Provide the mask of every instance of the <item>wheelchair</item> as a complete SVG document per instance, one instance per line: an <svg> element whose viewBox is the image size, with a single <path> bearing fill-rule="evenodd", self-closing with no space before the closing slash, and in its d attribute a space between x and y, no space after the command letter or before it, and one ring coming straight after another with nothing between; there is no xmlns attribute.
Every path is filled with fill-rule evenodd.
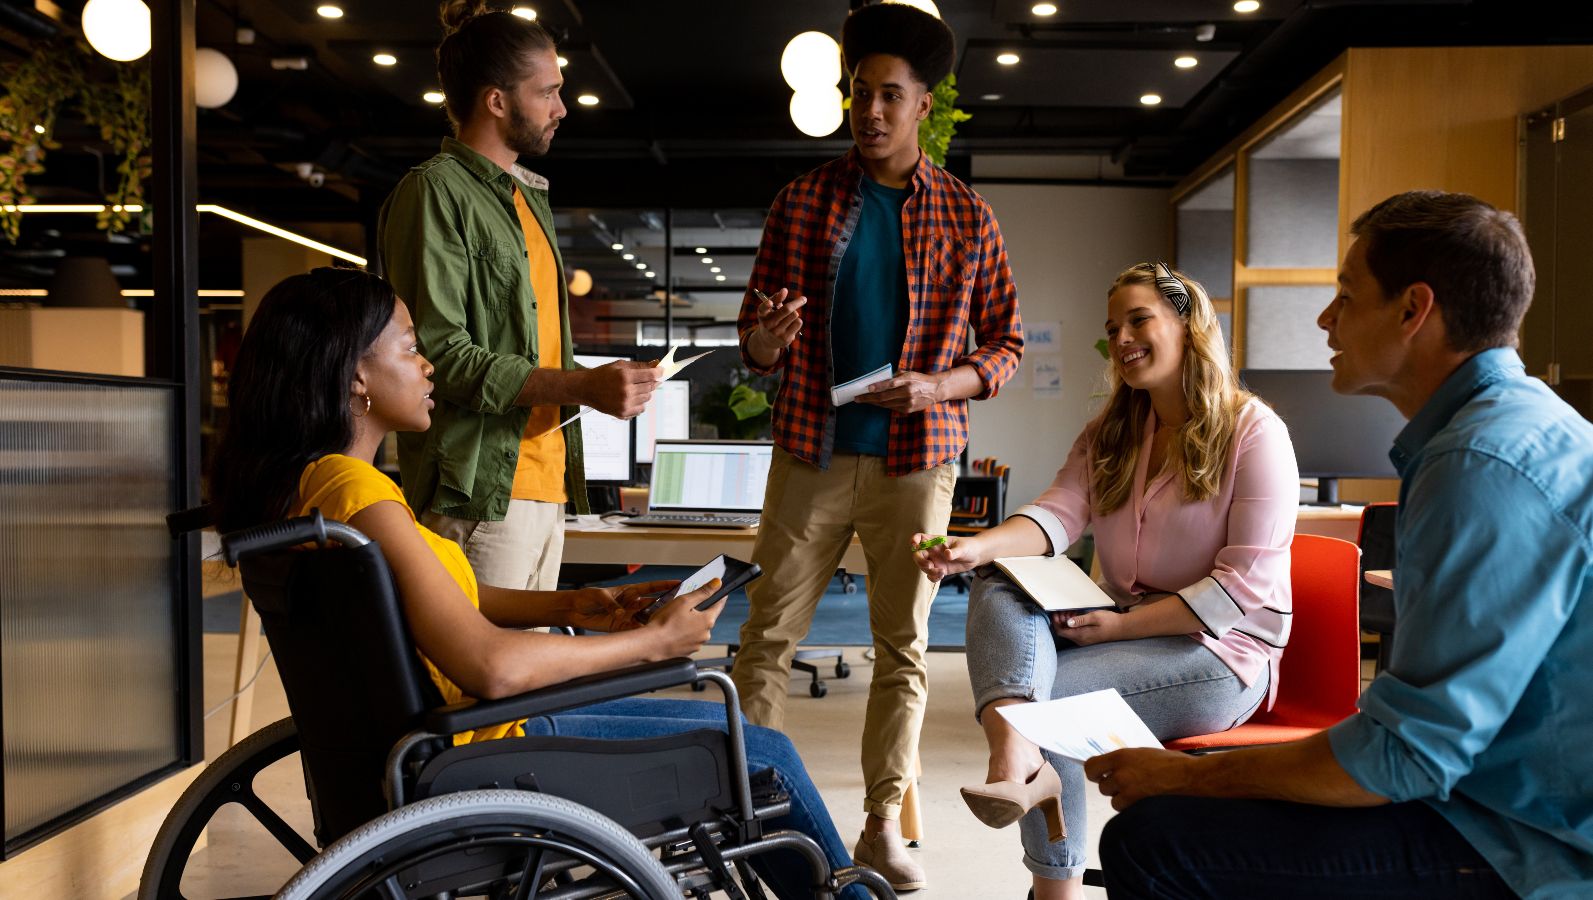
<svg viewBox="0 0 1593 900"><path fill-rule="evenodd" d="M748 774L736 691L728 676L679 659L583 678L503 699L444 705L411 641L381 548L355 529L315 513L233 533L221 539L226 562L239 567L245 592L260 613L283 682L291 716L260 729L216 759L188 788L163 823L144 866L138 900L183 898L182 877L201 833L224 806L239 804L302 866L274 897L409 900L479 897L491 900L706 897L718 894L737 900L767 897L748 860L775 850L797 853L811 871L812 896L826 899L854 883L881 899L896 896L880 874L860 866L833 869L812 837L765 824L791 809L771 771ZM726 702L726 726L634 741L528 735L454 746L453 734L681 685L717 684ZM256 775L298 752L314 820L314 846L256 793ZM174 532L193 526L192 511L172 516Z"/></svg>

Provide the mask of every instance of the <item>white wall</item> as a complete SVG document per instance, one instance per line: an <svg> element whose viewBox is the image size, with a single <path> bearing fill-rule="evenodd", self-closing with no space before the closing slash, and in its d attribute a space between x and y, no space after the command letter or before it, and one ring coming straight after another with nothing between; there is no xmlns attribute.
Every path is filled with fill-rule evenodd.
<svg viewBox="0 0 1593 900"><path fill-rule="evenodd" d="M1001 227L1019 294L1020 311L1027 325L1042 322L1059 323L1057 348L1049 352L1027 347L1019 373L994 400L971 403L970 458L993 456L1011 467L1008 511L1028 501L1048 486L1076 436L1101 400L1090 396L1103 390L1105 364L1092 345L1105 334L1106 290L1118 272L1136 262L1168 257L1170 241L1169 191L1162 189L1082 186L982 184L972 184L991 204ZM1060 364L1061 390L1057 397L1035 396L1034 373L1037 363L1047 358Z"/></svg>

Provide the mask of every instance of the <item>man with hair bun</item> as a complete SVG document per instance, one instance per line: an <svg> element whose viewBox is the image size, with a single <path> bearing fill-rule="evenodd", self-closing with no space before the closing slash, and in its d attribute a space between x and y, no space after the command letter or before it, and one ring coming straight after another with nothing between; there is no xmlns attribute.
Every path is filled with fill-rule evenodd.
<svg viewBox="0 0 1593 900"><path fill-rule="evenodd" d="M574 367L565 277L553 226L546 179L518 165L518 157L545 155L566 109L559 95L563 82L553 38L541 25L473 0L449 0L440 9L446 35L437 49L438 75L454 137L444 139L439 154L412 169L390 195L379 216L378 242L385 273L413 312L420 351L436 365L432 429L399 435L399 461L406 498L427 527L461 544L482 582L502 587L548 591L555 588L563 546L563 506L568 499L586 511L580 430L557 428L581 404L624 418L643 410L662 373L650 364L626 361L587 370Z"/></svg>
<svg viewBox="0 0 1593 900"><path fill-rule="evenodd" d="M852 96L849 118L855 145L847 154L793 181L776 197L767 220L738 327L743 358L755 372L782 374L773 420L775 450L754 557L768 575L749 586L751 610L733 672L749 720L779 729L796 645L807 633L816 606L854 533L860 536L868 559L867 588L875 660L862 736L866 823L853 857L881 872L898 891L925 887L924 871L902 844L898 822L905 792L912 779L927 694L927 620L935 588L915 565L908 538L916 532L944 533L949 518L957 458L967 443L967 400L992 398L1017 369L1023 347L1016 292L996 218L985 200L921 153L917 128L933 107L932 88L950 72L956 51L952 32L942 21L910 6L888 3L859 8L843 24L841 44ZM891 374L851 404L833 405L832 387L889 365Z"/></svg>

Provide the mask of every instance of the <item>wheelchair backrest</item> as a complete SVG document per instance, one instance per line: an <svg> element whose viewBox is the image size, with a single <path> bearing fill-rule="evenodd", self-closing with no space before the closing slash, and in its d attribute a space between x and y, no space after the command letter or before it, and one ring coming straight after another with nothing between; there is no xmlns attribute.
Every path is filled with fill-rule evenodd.
<svg viewBox="0 0 1593 900"><path fill-rule="evenodd" d="M416 652L401 611L391 574L376 542L362 546L272 550L243 558L239 564L244 590L261 615L300 738L302 760L316 821L316 838L323 846L386 811L382 785L388 752L398 740L420 726L423 713L443 703Z"/></svg>

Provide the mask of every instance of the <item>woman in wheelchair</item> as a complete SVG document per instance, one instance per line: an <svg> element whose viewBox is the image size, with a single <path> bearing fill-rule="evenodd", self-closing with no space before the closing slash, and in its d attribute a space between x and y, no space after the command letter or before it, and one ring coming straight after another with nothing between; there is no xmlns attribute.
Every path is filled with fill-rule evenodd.
<svg viewBox="0 0 1593 900"><path fill-rule="evenodd" d="M211 486L219 530L223 533L318 510L327 518L346 522L378 543L392 574L407 625L432 681L448 704L466 698L495 699L644 662L691 656L706 640L723 603L702 612L694 608L718 583L673 600L642 624L635 615L672 582L548 592L513 590L478 583L460 547L421 526L396 485L371 463L389 431L425 431L430 423L432 366L419 352L410 313L385 280L359 270L323 268L279 282L263 299L242 341L230 390L230 422L212 462ZM723 707L702 701L631 698L458 734L455 745L530 733L599 738L642 738L726 726ZM793 745L779 732L749 725L745 730L746 758L751 771L770 769L791 800L789 816L769 824L803 832L817 841L834 868L850 865L848 854ZM811 872L795 854L781 851L757 857L762 876L781 898L811 897ZM527 630L537 626L575 626L602 634L576 636ZM495 377L488 360L483 360L481 378ZM843 896L866 896L854 885Z"/></svg>
<svg viewBox="0 0 1593 900"><path fill-rule="evenodd" d="M1115 688L1161 740L1219 731L1238 725L1275 694L1277 665L1290 631L1290 545L1298 502L1298 473L1287 429L1275 413L1236 384L1213 305L1200 285L1160 263L1141 263L1122 272L1109 289L1106 328L1112 390L1102 410L1077 439L1050 488L999 526L972 537L955 537L916 556L931 579L980 568L969 604L967 651L976 709L991 750L986 783L961 789L975 817L995 828L1018 822L1036 900L1083 898L1085 809L1083 769L1023 739L995 708ZM988 564L1000 557L1058 554L1093 526L1105 590L1117 607L1049 614Z"/></svg>

